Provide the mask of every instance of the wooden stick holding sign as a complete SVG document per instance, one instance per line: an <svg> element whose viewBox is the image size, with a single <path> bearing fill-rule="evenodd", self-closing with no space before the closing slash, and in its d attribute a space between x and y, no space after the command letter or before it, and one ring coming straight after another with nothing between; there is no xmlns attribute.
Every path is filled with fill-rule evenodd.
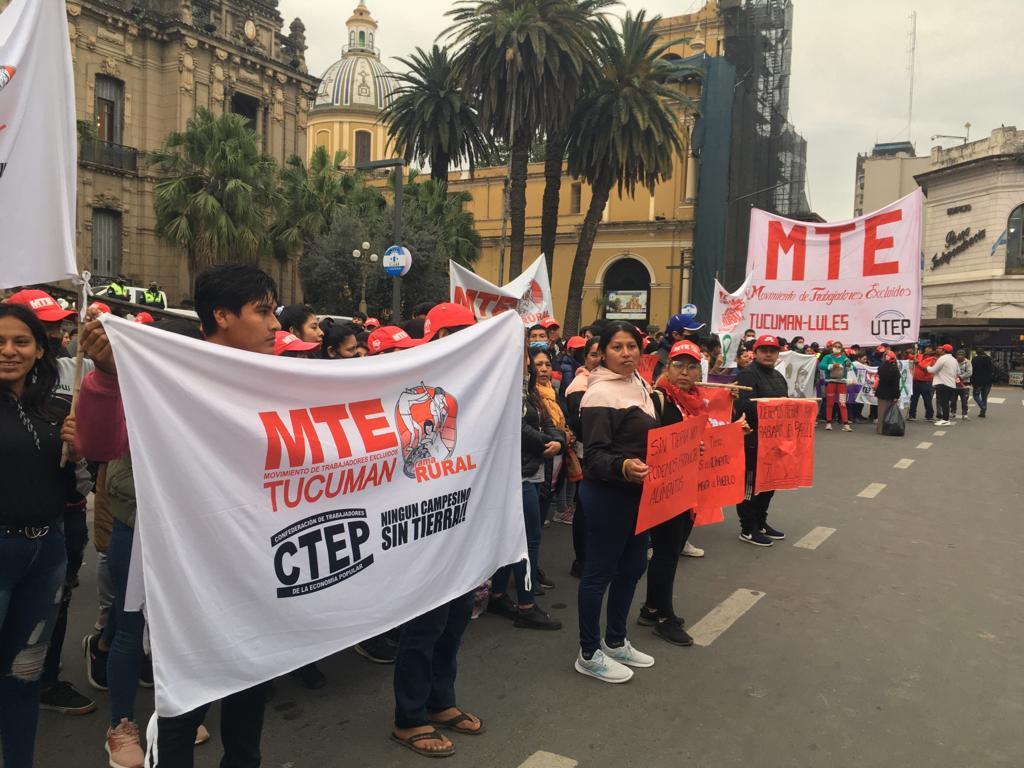
<svg viewBox="0 0 1024 768"><path fill-rule="evenodd" d="M736 391L753 391L753 387L735 384L712 382L701 382L697 385L701 387L728 389Z"/></svg>

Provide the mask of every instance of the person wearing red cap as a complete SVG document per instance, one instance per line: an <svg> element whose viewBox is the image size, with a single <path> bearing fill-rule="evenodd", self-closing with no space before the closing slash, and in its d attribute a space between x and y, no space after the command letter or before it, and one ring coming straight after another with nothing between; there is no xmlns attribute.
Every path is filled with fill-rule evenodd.
<svg viewBox="0 0 1024 768"><path fill-rule="evenodd" d="M135 322L142 324L152 324L155 322L153 317L150 313L145 311L141 311L135 315Z"/></svg>
<svg viewBox="0 0 1024 768"><path fill-rule="evenodd" d="M847 390L846 378L852 366L852 360L845 354L842 342L833 340L828 354L824 355L819 362L818 367L825 378L825 430L832 430L832 421L834 405L838 405L843 432L848 432L852 431L849 421L847 409Z"/></svg>
<svg viewBox="0 0 1024 768"><path fill-rule="evenodd" d="M561 326L555 318L551 317L547 317L541 320L541 324L548 332L549 340L553 348L557 350L562 349L562 343L560 335Z"/></svg>
<svg viewBox="0 0 1024 768"><path fill-rule="evenodd" d="M927 366L927 372L933 375L939 419L934 422L936 426L951 426L952 423L949 418L951 408L956 397L956 383L959 373L959 366L956 359L953 355L953 347L949 344L945 344L940 347L942 353L933 364Z"/></svg>
<svg viewBox="0 0 1024 768"><path fill-rule="evenodd" d="M425 342L444 337L475 324L476 319L471 309L461 304L445 302L436 305L428 311L424 320L424 329L423 338Z"/></svg>
<svg viewBox="0 0 1024 768"><path fill-rule="evenodd" d="M369 317L371 318L367 318L363 324L363 328L368 331L371 331L380 327L381 327L380 320L374 317Z"/></svg>
<svg viewBox="0 0 1024 768"><path fill-rule="evenodd" d="M912 392L907 420L916 420L918 399L923 398L926 420L931 420L934 414L932 401L933 397L933 374L929 373L928 368L937 360L932 345L926 345L922 353L911 355L910 359L913 363L912 372Z"/></svg>
<svg viewBox="0 0 1024 768"><path fill-rule="evenodd" d="M290 332L281 330L276 332L274 353L278 356L285 356L299 358L308 358L311 352L321 346L316 342L306 342L296 336Z"/></svg>
<svg viewBox="0 0 1024 768"><path fill-rule="evenodd" d="M396 326L382 326L371 332L368 339L369 355L386 354L397 350L411 348L421 344L424 340L411 338L408 333Z"/></svg>
<svg viewBox="0 0 1024 768"><path fill-rule="evenodd" d="M28 307L43 324L46 329L50 349L56 358L68 358L69 354L62 344L63 332L63 322L73 317L76 312L62 308L49 294L42 291L33 289L26 289L13 294L7 299L7 303L22 305Z"/></svg>
<svg viewBox="0 0 1024 768"><path fill-rule="evenodd" d="M741 526L740 540L758 546L772 546L774 541L784 539L786 535L767 523L768 510L775 491L755 493L757 468L758 426L757 403L753 398L788 398L788 384L784 376L775 368L780 351L778 338L772 335L761 335L754 343L754 361L739 372L736 383L750 390L740 390L734 409L744 416L751 429L745 437L746 473L745 499L736 506Z"/></svg>
<svg viewBox="0 0 1024 768"><path fill-rule="evenodd" d="M891 351L886 351L877 373L877 382L875 386L875 393L877 400L877 411L876 434L883 434L883 427L886 414L891 406L899 407L898 402L900 398L901 374L895 353Z"/></svg>

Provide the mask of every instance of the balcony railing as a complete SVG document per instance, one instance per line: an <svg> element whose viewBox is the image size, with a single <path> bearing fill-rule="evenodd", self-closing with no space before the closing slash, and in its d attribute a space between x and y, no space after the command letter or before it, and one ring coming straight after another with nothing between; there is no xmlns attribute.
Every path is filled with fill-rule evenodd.
<svg viewBox="0 0 1024 768"><path fill-rule="evenodd" d="M375 46L355 44L353 45L346 45L342 47L342 54L344 55L350 52L359 52L372 53L379 59L381 55L380 49Z"/></svg>
<svg viewBox="0 0 1024 768"><path fill-rule="evenodd" d="M138 164L138 150L132 147L109 143L97 140L82 142L80 156L81 162L125 172L136 172Z"/></svg>

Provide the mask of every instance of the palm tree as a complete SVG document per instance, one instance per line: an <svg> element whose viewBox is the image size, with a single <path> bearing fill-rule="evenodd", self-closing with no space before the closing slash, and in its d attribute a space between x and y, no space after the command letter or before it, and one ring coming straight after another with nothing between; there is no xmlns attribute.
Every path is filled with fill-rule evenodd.
<svg viewBox="0 0 1024 768"><path fill-rule="evenodd" d="M449 167L454 162L467 161L471 172L479 159L489 154L489 143L480 128L477 109L460 84L447 48L441 48L435 44L429 53L418 47L409 59L398 59L409 71L396 76L402 84L398 89L394 99L382 112L381 119L387 126L389 140L408 164L414 161L429 162L432 179L447 184Z"/></svg>
<svg viewBox="0 0 1024 768"><path fill-rule="evenodd" d="M186 251L190 283L202 267L228 259L255 262L269 251L267 212L274 198L275 161L261 151L259 136L247 127L245 117L228 113L218 117L201 108L188 122L186 131L169 133L162 148L153 153L150 162L164 177L154 188L154 205L157 219L156 230L161 239Z"/></svg>
<svg viewBox="0 0 1024 768"><path fill-rule="evenodd" d="M425 218L436 223L440 234L438 242L439 255L469 268L479 258L481 239L476 229L473 215L465 209L465 204L473 199L469 192L449 193L446 185L433 179L419 183L411 176L405 195L412 198L411 204L422 209Z"/></svg>
<svg viewBox="0 0 1024 768"><path fill-rule="evenodd" d="M591 4L572 0L457 0L456 7L447 13L454 22L443 34L450 36L458 49L456 64L460 79L479 100L480 120L494 138L506 141L510 147L507 208L511 224L509 275L514 276L521 273L525 240L526 187L530 148L535 137L547 124L550 116L564 110L564 95L578 93L590 55L591 27L581 8Z"/></svg>
<svg viewBox="0 0 1024 768"><path fill-rule="evenodd" d="M661 41L656 28L660 16L646 20L644 10L635 16L627 11L620 34L605 20L601 22L598 34L597 64L602 74L594 89L583 96L569 127L569 174L587 181L592 189L592 198L581 229L569 283L564 327L575 330L579 326L583 287L596 234L612 189L616 187L632 196L638 184L653 192L656 184L670 177L675 156L683 152L676 109L693 107L692 101L669 84L694 71L662 59L669 48L681 41Z"/></svg>

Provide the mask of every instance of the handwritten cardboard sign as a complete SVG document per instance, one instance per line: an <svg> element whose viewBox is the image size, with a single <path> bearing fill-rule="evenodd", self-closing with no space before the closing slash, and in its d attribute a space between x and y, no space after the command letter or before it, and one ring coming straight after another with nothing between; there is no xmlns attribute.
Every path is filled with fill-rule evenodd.
<svg viewBox="0 0 1024 768"><path fill-rule="evenodd" d="M651 469L644 483L635 534L639 534L693 508L697 504L698 467L700 452L700 443L707 421L707 416L690 417L681 423L651 430L648 434L647 464Z"/></svg>
<svg viewBox="0 0 1024 768"><path fill-rule="evenodd" d="M640 358L637 368L637 373L650 385L654 386L653 375L659 359L657 354L643 354Z"/></svg>
<svg viewBox="0 0 1024 768"><path fill-rule="evenodd" d="M698 482L698 508L708 508L723 507L735 504L743 500L745 489L745 460L742 425L737 422L728 425L706 429L704 435L704 451L699 461Z"/></svg>
<svg viewBox="0 0 1024 768"><path fill-rule="evenodd" d="M813 400L796 400L778 398L758 401L758 452L755 488L756 493L774 490L785 490L812 486L814 470L814 430L818 404Z"/></svg>

